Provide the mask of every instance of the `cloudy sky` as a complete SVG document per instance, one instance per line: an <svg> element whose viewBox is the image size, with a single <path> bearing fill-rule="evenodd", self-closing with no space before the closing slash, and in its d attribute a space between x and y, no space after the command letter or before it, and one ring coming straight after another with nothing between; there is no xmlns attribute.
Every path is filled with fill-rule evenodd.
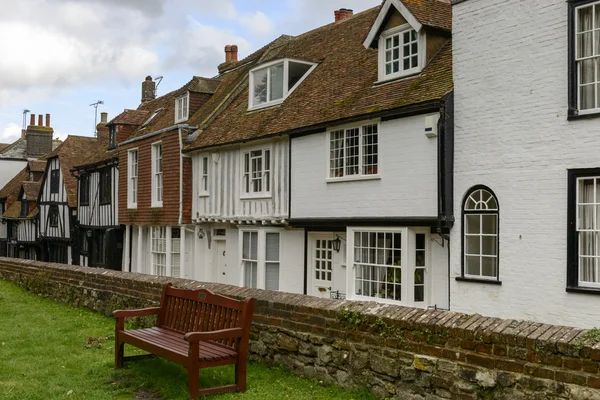
<svg viewBox="0 0 600 400"><path fill-rule="evenodd" d="M209 77L216 75L218 64L224 61L224 45L237 44L242 58L282 34L295 35L333 21L333 10L345 7L358 12L379 4L381 0L141 0L0 0L0 121L0 143L10 143L18 138L23 120L23 110L28 109L35 114L52 114L52 126L62 139L68 134L93 135L94 123L94 109L88 105L99 100L105 101L98 111L108 112L110 119L126 108L137 108L141 95L141 83L146 75L165 77L158 89L159 95L181 86L194 75Z"/></svg>

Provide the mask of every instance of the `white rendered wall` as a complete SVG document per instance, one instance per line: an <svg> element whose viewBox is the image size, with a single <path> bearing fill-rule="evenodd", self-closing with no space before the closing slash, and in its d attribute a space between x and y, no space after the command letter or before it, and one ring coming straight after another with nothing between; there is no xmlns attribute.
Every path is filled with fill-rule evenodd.
<svg viewBox="0 0 600 400"><path fill-rule="evenodd" d="M20 172L25 168L27 164L27 160L8 160L0 158L0 188L4 187L4 186Z"/></svg>
<svg viewBox="0 0 600 400"><path fill-rule="evenodd" d="M329 167L329 133L320 133L292 139L291 192L291 218L384 217L388 216L437 217L437 139L428 139L424 133L424 115L416 116L381 122L379 137L379 174L382 179L357 181L327 182Z"/></svg>
<svg viewBox="0 0 600 400"><path fill-rule="evenodd" d="M566 293L567 237L567 169L600 167L600 119L567 121L567 3L563 0L508 0L500 2L488 0L470 0L453 6L453 36L455 96L455 213L457 220L451 236L451 310L508 318L522 318L550 323L587 327L600 326L600 296ZM501 286L456 282L453 278L460 275L461 261L461 208L463 196L469 188L477 184L489 186L498 196L500 208L500 255L499 266Z"/></svg>

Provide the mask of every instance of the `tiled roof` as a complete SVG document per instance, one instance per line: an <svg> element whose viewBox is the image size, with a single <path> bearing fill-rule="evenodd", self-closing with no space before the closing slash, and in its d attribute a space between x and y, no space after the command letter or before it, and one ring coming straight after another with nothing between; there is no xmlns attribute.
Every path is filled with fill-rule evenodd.
<svg viewBox="0 0 600 400"><path fill-rule="evenodd" d="M16 200L1 216L8 219L17 219L21 218L21 201ZM38 212L37 201L29 201L29 214L24 218L32 218L36 216Z"/></svg>
<svg viewBox="0 0 600 400"><path fill-rule="evenodd" d="M0 153L6 148L9 146L10 146L10 144L0 143Z"/></svg>
<svg viewBox="0 0 600 400"><path fill-rule="evenodd" d="M450 31L452 28L452 9L449 0L401 0L415 17L421 24L443 29Z"/></svg>
<svg viewBox="0 0 600 400"><path fill-rule="evenodd" d="M29 158L27 150L27 140L20 138L19 139L0 150L0 158ZM62 142L56 139L52 143L52 149L55 150Z"/></svg>
<svg viewBox="0 0 600 400"><path fill-rule="evenodd" d="M25 168L23 170L13 177L0 191L0 199L4 199L12 195L17 196L21 187L22 182L28 178L28 174Z"/></svg>
<svg viewBox="0 0 600 400"><path fill-rule="evenodd" d="M451 49L450 39L431 60L421 73L415 76L378 85L378 49L364 49L363 42L380 10L376 7L339 22L327 25L301 35L276 46L270 45L253 61L241 60L239 68L219 76L223 82L216 94L190 120L190 125L200 125L201 132L187 150L191 150L261 138L322 124L333 123L354 117L367 118L370 114L438 100L453 89ZM260 64L283 57L317 62L318 66L281 105L256 111L248 112L248 70ZM427 9L427 4L437 0L406 0L407 6L413 5L413 12ZM207 117L219 104L225 105L212 122ZM431 5L430 10L436 10L439 5Z"/></svg>
<svg viewBox="0 0 600 400"><path fill-rule="evenodd" d="M143 123L148 117L148 110L137 110L125 109L122 113L118 115L106 124L109 125L118 124L127 125L139 125Z"/></svg>
<svg viewBox="0 0 600 400"><path fill-rule="evenodd" d="M69 135L65 141L54 151L47 158L59 157L60 166L64 181L67 194L67 200L69 207L75 207L77 199L77 180L70 172L73 167L81 164L87 160L98 150L98 139L94 137L88 137Z"/></svg>
<svg viewBox="0 0 600 400"><path fill-rule="evenodd" d="M24 193L26 197L26 199L31 200L37 200L41 186L41 182L40 181L34 182L30 181L26 181L22 183Z"/></svg>
<svg viewBox="0 0 600 400"><path fill-rule="evenodd" d="M28 163L28 167L31 172L43 172L45 171L46 161L44 160L30 160Z"/></svg>

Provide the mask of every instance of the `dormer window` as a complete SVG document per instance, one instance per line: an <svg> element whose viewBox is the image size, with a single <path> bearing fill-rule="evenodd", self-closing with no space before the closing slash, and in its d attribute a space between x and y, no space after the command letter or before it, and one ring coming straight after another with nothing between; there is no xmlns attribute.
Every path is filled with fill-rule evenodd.
<svg viewBox="0 0 600 400"><path fill-rule="evenodd" d="M189 92L184 95L176 98L175 111L175 123L183 122L188 119L189 105Z"/></svg>
<svg viewBox="0 0 600 400"><path fill-rule="evenodd" d="M250 79L249 110L257 109L282 103L300 84L317 65L313 63L304 62L293 60L286 59L275 61L261 66L250 71Z"/></svg>
<svg viewBox="0 0 600 400"><path fill-rule="evenodd" d="M379 40L379 80L382 81L396 78L418 73L422 70L424 49L422 35L414 29L409 24L405 24L382 33Z"/></svg>

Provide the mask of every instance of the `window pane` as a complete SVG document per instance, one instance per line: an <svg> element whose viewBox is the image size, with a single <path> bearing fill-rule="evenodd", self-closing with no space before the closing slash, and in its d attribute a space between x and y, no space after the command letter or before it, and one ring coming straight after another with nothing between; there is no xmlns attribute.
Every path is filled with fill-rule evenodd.
<svg viewBox="0 0 600 400"><path fill-rule="evenodd" d="M266 261L279 261L280 243L279 237L279 233L266 233Z"/></svg>
<svg viewBox="0 0 600 400"><path fill-rule="evenodd" d="M595 59L588 59L580 62L580 66L581 76L580 83L582 84L591 83L595 82Z"/></svg>
<svg viewBox="0 0 600 400"><path fill-rule="evenodd" d="M481 254L480 251L480 236L478 235L476 236L468 236L465 238L467 243L466 248L466 253L470 255L477 255Z"/></svg>
<svg viewBox="0 0 600 400"><path fill-rule="evenodd" d="M244 264L244 286L252 288L257 288L257 262L250 262L246 261Z"/></svg>
<svg viewBox="0 0 600 400"><path fill-rule="evenodd" d="M580 280L584 282L592 282L597 283L595 264L596 262L596 258L588 257L579 257L580 273Z"/></svg>
<svg viewBox="0 0 600 400"><path fill-rule="evenodd" d="M478 256L466 256L465 259L466 274L471 275L480 275L480 257Z"/></svg>
<svg viewBox="0 0 600 400"><path fill-rule="evenodd" d="M577 58L589 57L593 55L593 35L592 31L587 33L577 34Z"/></svg>
<svg viewBox="0 0 600 400"><path fill-rule="evenodd" d="M250 232L243 232L243 243L242 258L245 259L249 259L250 238Z"/></svg>
<svg viewBox="0 0 600 400"><path fill-rule="evenodd" d="M578 221L577 229L581 229L585 230L590 229L594 229L594 205L587 205L585 206L579 206L578 209L579 216Z"/></svg>
<svg viewBox="0 0 600 400"><path fill-rule="evenodd" d="M284 64L279 65L270 67L269 69L270 75L270 101L278 100L283 98L283 80Z"/></svg>
<svg viewBox="0 0 600 400"><path fill-rule="evenodd" d="M258 242L258 232L250 232L250 259L255 260L259 259L258 258L257 254Z"/></svg>
<svg viewBox="0 0 600 400"><path fill-rule="evenodd" d="M487 277L496 277L496 260L498 260L494 257L482 257L482 276Z"/></svg>
<svg viewBox="0 0 600 400"><path fill-rule="evenodd" d="M270 290L279 290L279 263L266 263L265 272L266 274L265 289Z"/></svg>
<svg viewBox="0 0 600 400"><path fill-rule="evenodd" d="M591 109L595 108L595 84L580 86L580 109L583 110Z"/></svg>
<svg viewBox="0 0 600 400"><path fill-rule="evenodd" d="M261 104L267 102L267 75L268 69L266 68L261 70L256 71L253 73L254 89L253 87L254 93L254 105Z"/></svg>
<svg viewBox="0 0 600 400"><path fill-rule="evenodd" d="M590 7L580 8L578 11L577 28L577 32L587 31L592 29L592 19L593 21L592 12L593 6L588 6Z"/></svg>
<svg viewBox="0 0 600 400"><path fill-rule="evenodd" d="M482 255L496 256L497 254L497 250L496 246L497 242L497 237L495 236L484 236L480 239L482 239Z"/></svg>
<svg viewBox="0 0 600 400"><path fill-rule="evenodd" d="M497 216L495 215L483 215L481 216L482 220L482 233L485 234L497 234Z"/></svg>
<svg viewBox="0 0 600 400"><path fill-rule="evenodd" d="M595 244L595 238L597 234L594 232L579 232L579 251L580 255L589 256L595 256L600 254L597 254L597 250Z"/></svg>
<svg viewBox="0 0 600 400"><path fill-rule="evenodd" d="M466 222L465 232L471 234L479 234L480 232L480 221L481 215L465 215L465 224Z"/></svg>
<svg viewBox="0 0 600 400"><path fill-rule="evenodd" d="M290 61L289 63L288 80L288 90L291 90L298 82L308 71L312 66L308 64L294 62Z"/></svg>

